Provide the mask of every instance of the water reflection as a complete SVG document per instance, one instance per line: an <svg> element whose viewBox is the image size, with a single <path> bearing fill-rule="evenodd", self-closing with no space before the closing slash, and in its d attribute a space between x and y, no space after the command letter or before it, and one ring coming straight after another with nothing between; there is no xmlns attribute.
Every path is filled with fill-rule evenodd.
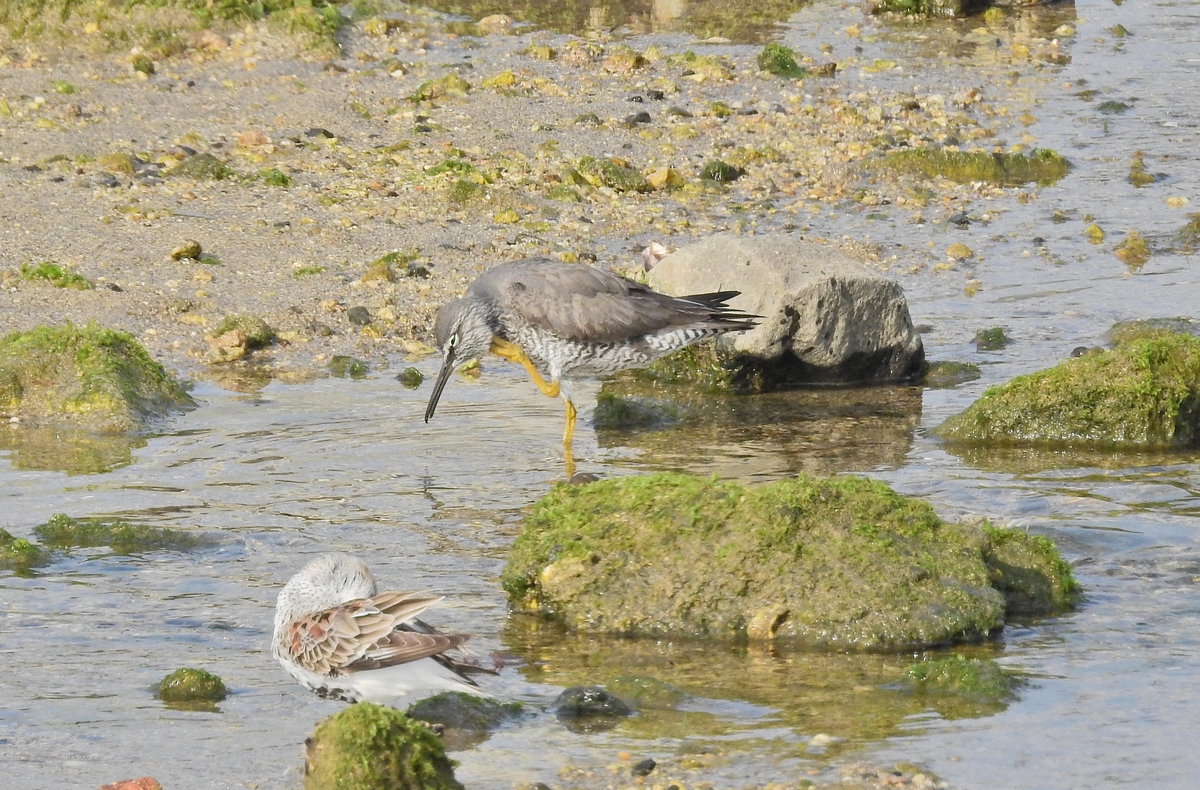
<svg viewBox="0 0 1200 790"><path fill-rule="evenodd" d="M14 427L0 428L0 451L7 452L7 459L14 469L33 471L55 471L70 474L99 474L130 465L133 461L133 451L145 447L146 437L132 434L118 434L110 435L44 426L40 427Z"/></svg>
<svg viewBox="0 0 1200 790"><path fill-rule="evenodd" d="M1010 701L973 699L966 696L910 693L899 684L907 667L918 658L911 654L872 654L782 650L766 646L738 646L570 634L554 623L528 616L510 616L501 637L507 648L526 662L519 671L530 682L560 686L613 684L634 677L672 686L686 693L685 699L674 705L639 705L640 715L620 721L617 734L641 738L687 738L701 741L736 732L788 728L800 739L823 732L850 741L872 740L894 735L907 717L932 712L947 719L987 716L1004 710ZM998 654L996 645L979 645L954 651L972 657L990 658Z"/></svg>
<svg viewBox="0 0 1200 790"><path fill-rule="evenodd" d="M904 463L922 414L922 390L918 387L820 388L746 396L697 395L678 402L685 416L679 424L658 430L598 428L597 440L602 448L629 447L642 451L636 462L639 466L686 471L747 480L778 479L781 475L799 473L824 475L898 467Z"/></svg>
<svg viewBox="0 0 1200 790"><path fill-rule="evenodd" d="M807 4L807 0L765 0L751 4L727 0L596 0L578 3L549 3L526 0L507 2L500 0L434 0L421 4L443 12L467 15L475 21L492 14L508 14L520 21L530 23L539 28L561 33L584 35L591 31L621 31L632 35L668 32L685 32L700 38L719 36L737 43L761 43L777 37L782 31L780 24Z"/></svg>

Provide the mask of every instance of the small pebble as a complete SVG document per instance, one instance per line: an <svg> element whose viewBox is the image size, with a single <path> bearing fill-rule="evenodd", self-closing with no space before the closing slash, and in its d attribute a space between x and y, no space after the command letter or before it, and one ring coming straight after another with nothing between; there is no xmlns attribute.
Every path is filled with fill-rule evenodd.
<svg viewBox="0 0 1200 790"><path fill-rule="evenodd" d="M651 122L652 118L648 112L643 111L629 116L624 119L625 126L634 126L638 124L647 124Z"/></svg>
<svg viewBox="0 0 1200 790"><path fill-rule="evenodd" d="M364 306L354 306L349 308L346 312L347 319L352 323L361 326L368 326L372 321L372 317L368 309Z"/></svg>
<svg viewBox="0 0 1200 790"><path fill-rule="evenodd" d="M643 777L649 775L656 767L656 762L651 758L647 758L635 764L631 769L631 775L635 777Z"/></svg>

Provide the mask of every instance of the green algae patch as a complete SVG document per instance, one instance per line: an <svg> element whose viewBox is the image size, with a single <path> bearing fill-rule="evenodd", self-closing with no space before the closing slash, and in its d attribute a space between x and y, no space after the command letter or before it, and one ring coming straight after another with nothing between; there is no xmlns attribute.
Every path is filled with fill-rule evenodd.
<svg viewBox="0 0 1200 790"><path fill-rule="evenodd" d="M216 675L201 669L189 668L180 668L163 678L157 686L157 696L166 703L214 703L225 699L228 692L222 680Z"/></svg>
<svg viewBox="0 0 1200 790"><path fill-rule="evenodd" d="M146 438L140 434L122 433L99 434L91 431L66 429L55 425L11 425L6 428L0 427L0 449L8 453L7 459L12 468L20 470L59 471L69 474L98 474L132 464L134 459L133 451L146 445Z"/></svg>
<svg viewBox="0 0 1200 790"><path fill-rule="evenodd" d="M641 173L622 162L608 158L594 158L586 155L578 161L577 170L587 183L593 186L606 186L619 193L630 192L651 192L651 186Z"/></svg>
<svg viewBox="0 0 1200 790"><path fill-rule="evenodd" d="M235 331L242 331L245 335L245 348L252 349L265 347L274 341L276 336L274 331L265 320L257 316L240 314L231 314L223 317L221 321L211 334L212 337L218 337L228 332Z"/></svg>
<svg viewBox="0 0 1200 790"><path fill-rule="evenodd" d="M0 337L0 415L35 423L42 422L68 425L81 429L107 433L146 429L152 419L195 406L194 401L131 335L90 324L82 328L69 324L59 327L41 327Z"/></svg>
<svg viewBox="0 0 1200 790"><path fill-rule="evenodd" d="M745 174L744 170L721 160L711 160L702 167L701 174L702 179L724 184L733 182Z"/></svg>
<svg viewBox="0 0 1200 790"><path fill-rule="evenodd" d="M421 84L409 98L414 102L428 101L448 97L462 97L467 95L471 89L470 83L455 73L449 73L439 78L427 81Z"/></svg>
<svg viewBox="0 0 1200 790"><path fill-rule="evenodd" d="M1200 213L1191 213L1187 215L1189 220L1175 235L1179 248L1186 254L1191 254L1200 248Z"/></svg>
<svg viewBox="0 0 1200 790"><path fill-rule="evenodd" d="M13 571L20 575L28 574L31 569L48 563L50 558L47 552L26 539L15 537L0 527L0 569Z"/></svg>
<svg viewBox="0 0 1200 790"><path fill-rule="evenodd" d="M213 539L208 536L174 529L156 527L119 520L75 519L63 514L55 514L45 523L35 528L34 533L43 544L56 548L88 547L107 546L120 554L162 549L187 550L215 545Z"/></svg>
<svg viewBox="0 0 1200 790"><path fill-rule="evenodd" d="M1012 699L1018 680L995 661L969 658L955 655L947 658L921 661L910 665L906 671L901 684L911 691L922 694L954 695L978 702L998 702Z"/></svg>
<svg viewBox="0 0 1200 790"><path fill-rule="evenodd" d="M993 586L1005 596L1007 617L1024 617L1054 615L1073 608L1079 596L1079 588L1067 564L1062 558L1052 540L1043 536L1031 535L1019 530L999 528L984 522L982 527L985 538L984 559L992 576Z"/></svg>
<svg viewBox="0 0 1200 790"><path fill-rule="evenodd" d="M858 650L898 650L983 638L1003 623L1005 601L992 586L978 529L941 522L928 504L899 495L881 483L857 477L798 478L756 487L685 475L657 474L600 481L580 486L560 485L535 505L513 547L501 579L514 611L542 614L580 631L665 638L709 638L736 642L765 641Z"/></svg>
<svg viewBox="0 0 1200 790"><path fill-rule="evenodd" d="M73 290L89 290L93 288L93 284L85 277L59 265L48 262L34 263L30 262L21 265L18 275L22 280L49 283L55 287Z"/></svg>
<svg viewBox="0 0 1200 790"><path fill-rule="evenodd" d="M878 162L877 166L899 172L917 174L930 178L942 177L957 183L985 182L1005 186L1018 186L1032 182L1042 185L1053 184L1066 175L1071 167L1069 161L1051 149L1034 149L1027 154L950 151L942 149L921 148L890 153Z"/></svg>
<svg viewBox="0 0 1200 790"><path fill-rule="evenodd" d="M766 45L757 57L756 63L760 71L792 79L801 79L807 76L807 71L796 63L794 52L789 48L777 43L772 43Z"/></svg>
<svg viewBox="0 0 1200 790"><path fill-rule="evenodd" d="M519 702L506 703L468 693L450 691L437 694L410 705L407 710L407 717L433 724L440 724L449 729L480 731L491 730L521 714L523 707Z"/></svg>
<svg viewBox="0 0 1200 790"><path fill-rule="evenodd" d="M620 391L643 386L664 387L685 386L712 393L738 391L743 388L735 379L734 364L721 351L713 339L694 344L655 361L647 367L619 373L611 379Z"/></svg>
<svg viewBox="0 0 1200 790"><path fill-rule="evenodd" d="M946 440L969 444L1015 445L1020 444L1107 446L1135 448L1186 447L1200 445L1200 339L1187 335L1167 335L1131 341L1106 352L1088 354L1065 361L1052 368L1017 377L1002 385L991 388L963 412L944 421L935 431Z"/></svg>
<svg viewBox="0 0 1200 790"><path fill-rule="evenodd" d="M454 790L462 790L462 786L453 776L454 763L446 757L443 743L426 726L391 708L361 701L320 722L306 745L306 773L304 779L304 790Z"/></svg>
<svg viewBox="0 0 1200 790"><path fill-rule="evenodd" d="M353 380L360 380L366 378L370 371L369 365L364 361L348 355L335 355L330 361L328 368L331 376L338 378L349 378Z"/></svg>

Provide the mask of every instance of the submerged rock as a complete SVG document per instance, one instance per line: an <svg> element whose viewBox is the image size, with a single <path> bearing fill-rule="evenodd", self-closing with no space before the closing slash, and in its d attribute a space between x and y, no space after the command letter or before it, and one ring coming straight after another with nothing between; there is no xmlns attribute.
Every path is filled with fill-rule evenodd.
<svg viewBox="0 0 1200 790"><path fill-rule="evenodd" d="M155 418L196 406L193 400L130 334L89 325L80 328L69 324L61 327L41 327L25 332L15 332L0 339L0 415L26 422L62 425L103 433L145 430Z"/></svg>
<svg viewBox="0 0 1200 790"><path fill-rule="evenodd" d="M901 496L881 483L857 477L817 478L803 477L755 487L684 475L660 474L607 480L581 486L558 486L535 506L513 546L501 579L514 611L542 614L580 631L665 638L710 638L733 641L770 641L847 649L905 649L983 638L1003 624L1006 602L985 559L986 538L980 527L943 523L926 503Z"/></svg>
<svg viewBox="0 0 1200 790"><path fill-rule="evenodd" d="M993 586L1005 595L1007 617L1047 616L1069 610L1075 603L1078 595L1078 587L1067 564L1063 561L1052 541L1042 536L1031 535L1019 530L999 528L984 522L982 529L984 533L983 558L991 574Z"/></svg>
<svg viewBox="0 0 1200 790"><path fill-rule="evenodd" d="M216 675L201 669L189 668L181 668L169 674L158 684L157 691L159 698L166 702L176 703L181 702L215 702L225 699L228 693L223 681Z"/></svg>
<svg viewBox="0 0 1200 790"><path fill-rule="evenodd" d="M624 718L632 715L635 711L618 697L599 686L573 686L566 689L557 697L552 706L558 718L570 730L583 733L604 731L615 727Z"/></svg>
<svg viewBox="0 0 1200 790"><path fill-rule="evenodd" d="M978 379L981 375L981 370L977 365L952 361L930 363L922 380L924 386L933 389L940 389L951 388L963 383Z"/></svg>
<svg viewBox="0 0 1200 790"><path fill-rule="evenodd" d="M462 692L442 692L408 706L407 714L410 718L429 723L442 725L448 729L479 731L488 731L519 715L523 709L520 703L503 703L496 700Z"/></svg>
<svg viewBox="0 0 1200 790"><path fill-rule="evenodd" d="M1012 697L1018 680L993 660L970 659L957 655L942 659L921 661L909 666L900 685L912 691L925 694L951 694L982 702L1001 701Z"/></svg>
<svg viewBox="0 0 1200 790"><path fill-rule="evenodd" d="M763 390L806 384L849 384L912 381L924 372L924 352L920 336L914 329L901 287L850 256L828 246L781 237L750 237L721 234L682 248L658 262L648 275L650 286L676 296L732 289L742 292L730 302L737 309L763 317L755 330L722 336L716 343L690 351L703 380L715 371L729 386L713 381L720 389ZM659 365L674 365L671 357Z"/></svg>
<svg viewBox="0 0 1200 790"><path fill-rule="evenodd" d="M938 18L967 16L983 9L989 5L989 0L863 0L862 4L865 12L870 14L897 13L906 15Z"/></svg>
<svg viewBox="0 0 1200 790"><path fill-rule="evenodd" d="M461 790L463 786L454 778L452 761L446 757L442 741L422 724L391 708L361 701L318 723L313 735L306 741L306 772L303 783L306 790Z"/></svg>
<svg viewBox="0 0 1200 790"><path fill-rule="evenodd" d="M963 412L948 419L936 431L946 440L970 444L1015 445L1019 444L1124 446L1134 448L1200 446L1200 339L1187 335L1164 335L1130 341L1112 350L1071 358L1052 368L1017 377L1002 385L991 388Z"/></svg>
<svg viewBox="0 0 1200 790"><path fill-rule="evenodd" d="M20 574L28 573L31 568L46 564L49 560L49 555L42 549L26 539L15 537L0 527L0 569L12 570Z"/></svg>
<svg viewBox="0 0 1200 790"><path fill-rule="evenodd" d="M34 528L34 533L43 544L58 548L107 546L120 554L159 549L186 550L214 545L214 540L208 536L179 530L132 523L120 520L104 521L97 519L75 519L63 514L55 514L45 523Z"/></svg>

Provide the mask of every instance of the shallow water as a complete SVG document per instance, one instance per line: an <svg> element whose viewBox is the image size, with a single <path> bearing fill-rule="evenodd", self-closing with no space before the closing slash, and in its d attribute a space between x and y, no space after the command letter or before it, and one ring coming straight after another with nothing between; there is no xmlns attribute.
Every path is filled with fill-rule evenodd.
<svg viewBox="0 0 1200 790"><path fill-rule="evenodd" d="M1088 592L1077 613L1009 628L985 653L1029 677L1017 700L1003 709L923 709L923 703L889 689L907 658L792 655L572 639L507 619L497 576L524 509L560 475L561 406L538 395L513 366L490 364L479 384L453 381L432 424L420 421L429 387L406 391L386 371L364 381L330 379L239 394L202 384L195 393L202 406L147 442L91 450L82 468L40 443L0 451L2 526L23 537L54 513L124 518L211 533L221 539L214 550L118 556L103 548L71 551L31 578L0 576L0 649L10 670L0 676L0 771L6 787L89 786L149 773L168 787L298 787L301 745L316 721L341 707L300 690L268 657L273 599L282 583L313 554L341 549L363 556L385 584L447 593L435 622L475 633L474 650L505 657L495 693L527 703L528 718L455 755L467 786L499 789L523 781L553 782L559 766L605 766L622 750L653 757L708 747L732 754L710 774L722 786L799 779L828 755L859 751L882 761L914 760L961 787L1192 786L1200 761L1190 743L1200 723L1200 463L1195 455L995 452L956 457L931 438L929 430L992 384L1053 363L1077 346L1098 344L1114 320L1194 313L1200 300L1196 262L1172 239L1190 210L1200 210L1200 53L1200 5L1162 2L1149 6L1090 4L1012 23L1051 31L1065 20L1076 26L1067 65L1034 67L1005 60L967 23L865 25L857 41L838 32L863 18L854 10L821 3L792 17L782 40L802 51L831 40L836 58L863 47L860 59L926 57L927 69L846 76L847 82L947 83L942 56L1038 119L1029 133L1076 163L1072 174L1027 202L994 201L995 218L959 231L936 211L920 226L900 214L874 220L850 207L808 218L812 234L872 237L896 246L897 268L931 358L978 362L984 377L952 390L826 391L779 394L732 406L729 417L705 428L628 434L576 432L579 468L609 474L667 467L758 481L801 471L866 473L931 502L944 517L985 516L1055 538ZM659 676L693 695L679 710L644 713L605 733L574 734L542 711L562 685L630 674ZM181 664L202 666L220 674L235 693L214 713L172 711L151 697L150 685ZM916 250L963 241L984 256L970 268L982 290L966 297L964 270L902 272ZM1110 241L1131 228L1152 239L1159 253L1135 273L1112 256ZM1139 148L1164 181L1139 190L1125 182L1130 155ZM1001 352L975 352L974 331L1001 323L1016 342ZM1102 248L1083 240L1088 213L1111 234ZM1109 97L1133 105L1123 115L1103 115L1095 106ZM818 732L847 739L823 751L809 743ZM1192 198L1189 209L1167 208L1169 196ZM1119 22L1133 34L1117 40L1107 30ZM1084 87L1101 91L1091 103L1076 96ZM431 376L436 359L417 365Z"/></svg>

